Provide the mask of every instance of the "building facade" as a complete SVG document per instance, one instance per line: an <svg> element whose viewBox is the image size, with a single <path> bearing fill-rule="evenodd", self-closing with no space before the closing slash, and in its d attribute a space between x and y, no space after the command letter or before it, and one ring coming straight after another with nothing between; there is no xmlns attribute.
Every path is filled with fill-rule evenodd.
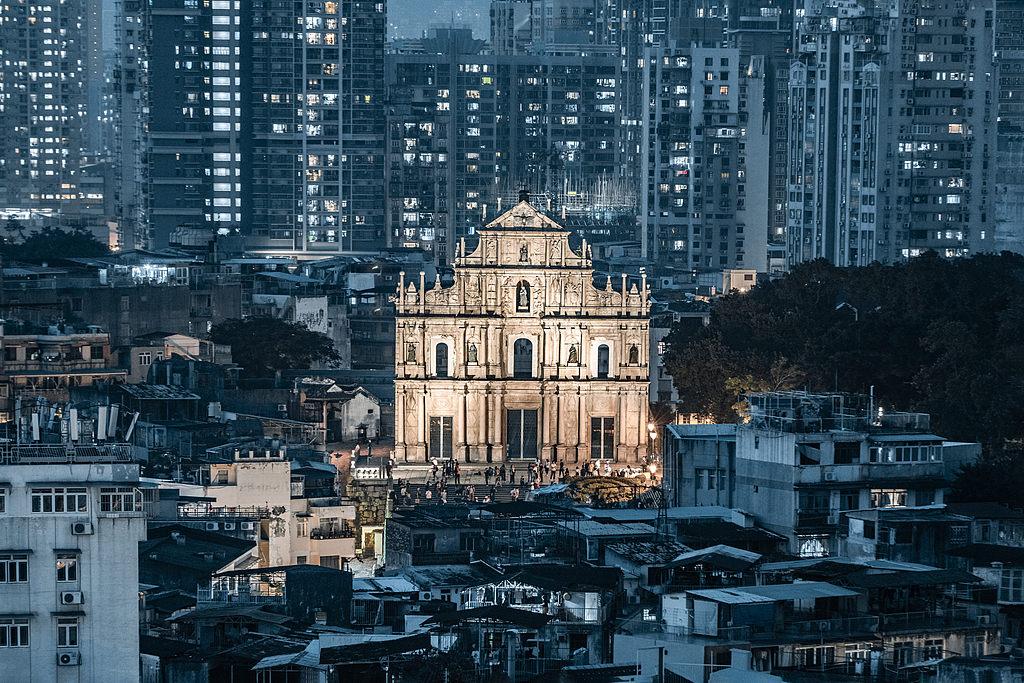
<svg viewBox="0 0 1024 683"><path fill-rule="evenodd" d="M758 56L742 62L739 49L686 47L673 44L663 48L649 48L645 53L644 99L652 104L643 114L644 143L641 157L647 191L640 193L643 253L661 263L672 263L687 269L719 271L732 268L750 268L762 272L767 270L768 217L764 209L768 201L769 113L764 111L763 57Z"/></svg>
<svg viewBox="0 0 1024 683"><path fill-rule="evenodd" d="M146 536L146 522L138 489L139 468L130 458L130 446L92 443L83 432L81 444L7 446L0 455L4 464L0 497L0 680L105 680L114 683L138 681L139 629L135 616L138 610L138 545ZM74 438L79 438L78 425L72 426Z"/></svg>
<svg viewBox="0 0 1024 683"><path fill-rule="evenodd" d="M400 280L396 333L396 455L400 461L423 461L432 457L474 462L535 459L575 462L588 460L637 461L648 456L647 418L649 387L648 295L645 278L629 287L625 274L617 292L608 277L603 290L593 285L593 272L585 241L580 252L569 245L568 232L523 199L516 206L480 231L477 248L456 258L454 284L445 288L439 279L429 291L421 272L419 282Z"/></svg>
<svg viewBox="0 0 1024 683"><path fill-rule="evenodd" d="M383 69L385 2L234 3L223 1L200 3L195 0L154 0L146 17L150 46L148 151L150 228L147 243L165 248L174 232L183 226L213 231L240 229L251 249L272 252L327 252L375 250L383 246Z"/></svg>
<svg viewBox="0 0 1024 683"><path fill-rule="evenodd" d="M0 207L77 214L79 157L85 104L86 50L85 1L16 3L0 8L3 30L0 34L0 58L3 64L3 77L0 81Z"/></svg>
<svg viewBox="0 0 1024 683"><path fill-rule="evenodd" d="M550 198L549 210L572 209L574 205L599 207L632 206L632 194L617 192L620 175L620 87L618 59L612 54L592 54L575 49L543 54L498 55L482 54L483 42L472 40L467 31L438 31L422 45L424 51L389 54L388 78L387 215L389 246L420 247L431 253L438 266L450 266L458 239L472 235L474 229L511 207L521 186Z"/></svg>
<svg viewBox="0 0 1024 683"><path fill-rule="evenodd" d="M749 407L740 425L667 425L665 433L665 478L671 505L717 505L749 511L765 528L789 538L791 552L805 558L838 554L849 511L928 506L943 503L959 467L980 455L980 444L949 442L929 432L928 414L890 412L879 415L867 396L839 394L810 394L803 392L757 392L744 396Z"/></svg>

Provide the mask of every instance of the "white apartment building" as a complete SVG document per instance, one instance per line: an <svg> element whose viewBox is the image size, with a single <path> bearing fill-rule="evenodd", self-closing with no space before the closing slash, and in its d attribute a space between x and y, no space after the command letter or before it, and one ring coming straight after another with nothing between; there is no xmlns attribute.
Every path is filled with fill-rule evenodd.
<svg viewBox="0 0 1024 683"><path fill-rule="evenodd" d="M136 682L139 676L138 579L138 543L145 538L146 522L141 507L138 465L131 461L128 445L33 445L4 447L0 452L0 680L13 683L23 681L103 681L107 683Z"/></svg>

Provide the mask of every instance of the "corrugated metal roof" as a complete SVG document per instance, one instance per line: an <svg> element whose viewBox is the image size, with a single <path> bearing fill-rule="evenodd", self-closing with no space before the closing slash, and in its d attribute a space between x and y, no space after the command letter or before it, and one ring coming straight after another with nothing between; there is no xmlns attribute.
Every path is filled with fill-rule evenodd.
<svg viewBox="0 0 1024 683"><path fill-rule="evenodd" d="M784 584L750 587L744 587L743 590L776 600L789 600L836 597L856 597L859 593L825 582L802 581L789 584Z"/></svg>
<svg viewBox="0 0 1024 683"><path fill-rule="evenodd" d="M774 599L748 592L743 589L699 589L685 591L687 594L720 603L729 604L771 603Z"/></svg>

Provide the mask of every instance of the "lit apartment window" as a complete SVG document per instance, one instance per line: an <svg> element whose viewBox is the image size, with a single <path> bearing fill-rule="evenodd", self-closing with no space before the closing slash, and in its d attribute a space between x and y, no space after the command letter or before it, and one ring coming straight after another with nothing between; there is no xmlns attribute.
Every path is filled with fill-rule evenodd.
<svg viewBox="0 0 1024 683"><path fill-rule="evenodd" d="M76 554L62 554L57 556L56 563L57 582L76 582L78 578L77 570L78 558Z"/></svg>
<svg viewBox="0 0 1024 683"><path fill-rule="evenodd" d="M5 555L0 555L0 583L19 583L28 581L28 554L7 554Z"/></svg>
<svg viewBox="0 0 1024 683"><path fill-rule="evenodd" d="M137 489L130 487L118 487L116 488L101 488L100 494L100 500L101 512L120 512L141 511L141 494Z"/></svg>

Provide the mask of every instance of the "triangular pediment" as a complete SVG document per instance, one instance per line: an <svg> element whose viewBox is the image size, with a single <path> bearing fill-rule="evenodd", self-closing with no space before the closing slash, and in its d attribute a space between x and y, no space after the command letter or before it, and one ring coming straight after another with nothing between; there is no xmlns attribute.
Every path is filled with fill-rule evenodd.
<svg viewBox="0 0 1024 683"><path fill-rule="evenodd" d="M538 210L526 200L522 200L513 207L485 226L485 229L504 230L550 230L565 231L565 228Z"/></svg>

